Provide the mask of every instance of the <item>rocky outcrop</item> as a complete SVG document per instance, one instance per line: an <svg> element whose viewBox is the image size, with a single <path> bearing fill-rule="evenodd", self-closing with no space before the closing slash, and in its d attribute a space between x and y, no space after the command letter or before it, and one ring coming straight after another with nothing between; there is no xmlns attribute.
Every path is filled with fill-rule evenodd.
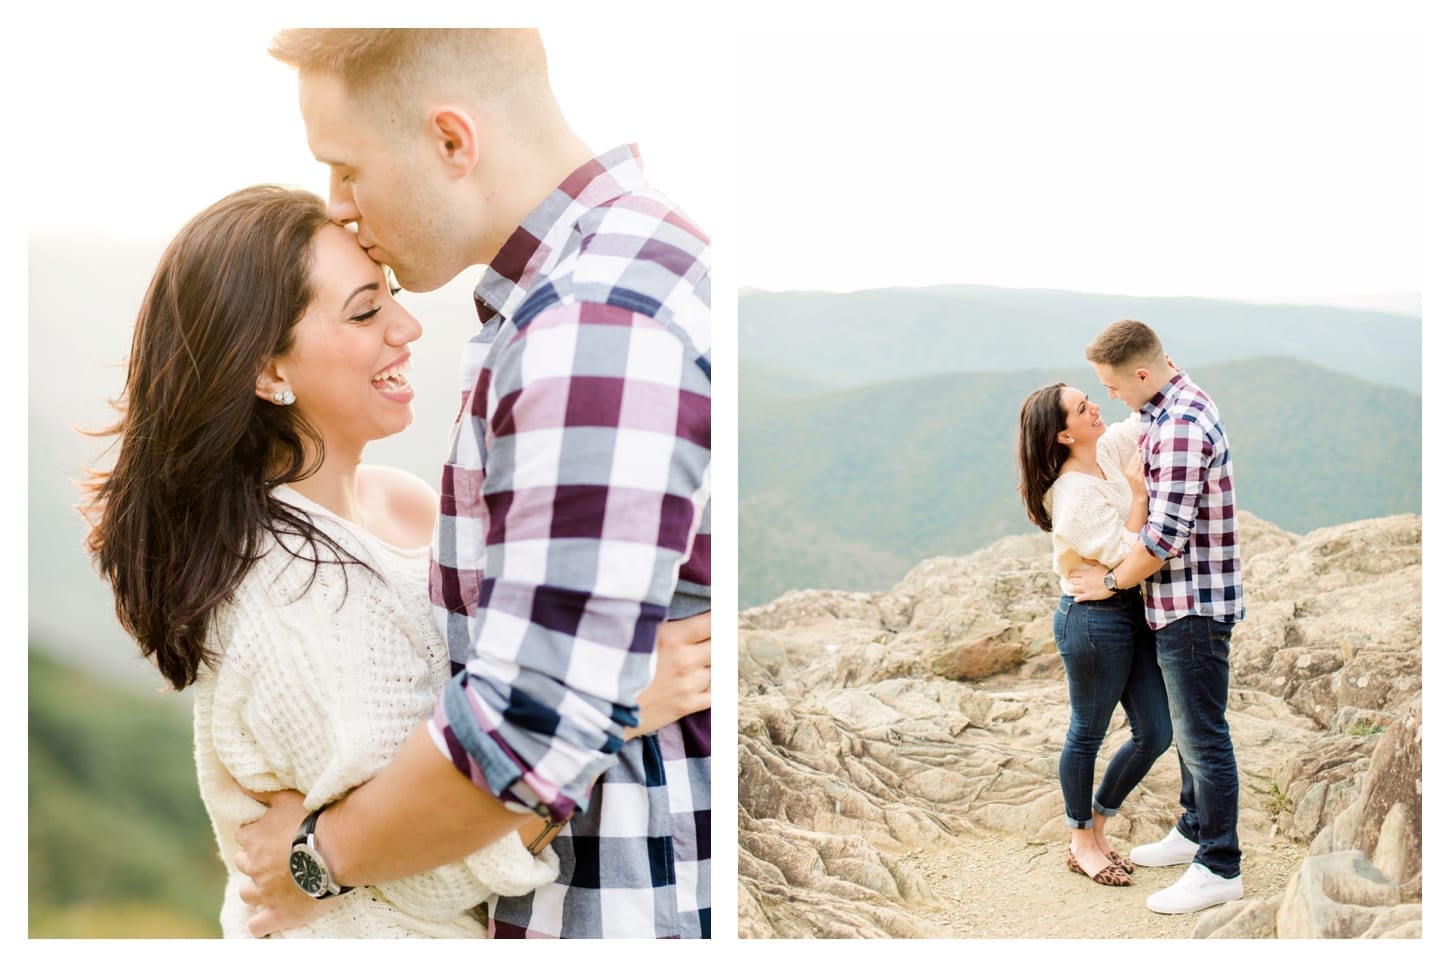
<svg viewBox="0 0 1450 967"><path fill-rule="evenodd" d="M1422 793L1421 702L1417 699L1377 740L1362 772L1352 774L1359 792L1320 829L1301 868L1288 883L1285 893L1269 902L1261 900L1231 904L1204 916L1197 925L1194 936L1242 938L1270 936L1300 939L1421 936ZM1316 811L1332 804L1332 796L1313 797ZM1325 788L1323 781L1309 787L1309 792ZM1331 784L1342 788L1350 779L1339 779Z"/></svg>
<svg viewBox="0 0 1450 967"><path fill-rule="evenodd" d="M1009 835L1038 852L1063 841L1056 765L1069 710L1050 625L1057 592L1046 534L1007 539L967 557L924 560L884 594L801 591L740 615L739 747L740 927L742 936L942 936L943 883L918 876L906 856L971 843L975 834ZM1215 936L1364 935L1405 936L1418 929L1420 862L1420 519L1413 515L1357 522L1297 536L1243 514L1247 619L1234 632L1229 720L1241 769L1240 835L1247 849L1298 842L1312 854L1290 890L1275 898L1258 897L1211 912L1197 926ZM1177 819L1178 773L1170 752L1126 802L1115 832L1127 842L1156 839ZM1127 729L1120 712L1104 749L1116 747ZM1381 896L1371 869L1396 892Z"/></svg>
<svg viewBox="0 0 1450 967"><path fill-rule="evenodd" d="M1329 527L1275 548L1256 551L1243 563L1248 618L1235 633L1233 673L1241 685L1273 694L1323 728L1328 728L1337 713L1346 708L1379 710L1398 709L1420 694L1421 590L1421 522L1418 516L1407 515Z"/></svg>

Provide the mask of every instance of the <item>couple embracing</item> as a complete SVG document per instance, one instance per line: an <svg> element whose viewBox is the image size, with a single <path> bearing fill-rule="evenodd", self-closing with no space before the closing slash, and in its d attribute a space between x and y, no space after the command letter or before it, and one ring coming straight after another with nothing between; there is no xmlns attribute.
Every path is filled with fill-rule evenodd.
<svg viewBox="0 0 1450 967"><path fill-rule="evenodd" d="M421 937L705 937L709 935L709 497L710 452L709 239L646 182L630 145L596 155L571 131L550 90L542 41L533 30L284 30L270 53L296 69L309 149L331 169L329 199L272 184L238 190L193 218L165 251L138 315L122 403L116 464L92 481L89 548L114 594L119 620L174 688L195 687L195 754L201 791L229 875L221 915L224 936ZM422 327L395 298L398 288L433 291L472 265L486 266L472 299L479 323L463 350L461 405L445 452L440 439L441 493L406 472L362 463L364 447L411 424L410 348Z"/></svg>
<svg viewBox="0 0 1450 967"><path fill-rule="evenodd" d="M1029 520L1053 536L1053 567L1063 592L1054 615L1054 637L1066 671L1071 717L1058 768L1070 838L1066 866L1106 886L1131 886L1135 866L1188 866L1178 882L1147 897L1147 908L1163 914L1186 914L1243 897L1237 829L1238 773L1226 717L1231 632L1244 613L1229 443L1212 399L1173 364L1150 326L1124 319L1105 328L1085 350L1104 389L1134 412L1110 426L1084 391L1059 383L1035 391L1022 405L1018 441L1021 492ZM1107 838L1107 823L1171 742L1177 745L1181 774L1181 817L1162 841L1138 846L1124 859ZM1095 759L1119 703L1127 715L1131 735L1113 755L1094 794Z"/></svg>

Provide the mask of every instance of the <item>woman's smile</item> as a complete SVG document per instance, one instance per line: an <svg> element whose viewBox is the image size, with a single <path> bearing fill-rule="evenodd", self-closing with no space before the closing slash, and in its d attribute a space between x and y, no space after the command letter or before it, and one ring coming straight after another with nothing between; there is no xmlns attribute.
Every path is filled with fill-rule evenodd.
<svg viewBox="0 0 1450 967"><path fill-rule="evenodd" d="M411 354L406 354L373 376L371 380L374 389L386 399L399 403L410 403L414 397L414 389L405 374L412 369Z"/></svg>

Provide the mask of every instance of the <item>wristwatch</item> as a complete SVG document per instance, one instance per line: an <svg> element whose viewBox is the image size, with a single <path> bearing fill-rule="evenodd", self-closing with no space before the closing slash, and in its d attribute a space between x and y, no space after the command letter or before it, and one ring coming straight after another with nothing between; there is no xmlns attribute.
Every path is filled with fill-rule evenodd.
<svg viewBox="0 0 1450 967"><path fill-rule="evenodd" d="M1104 575L1103 582L1106 588L1110 591L1116 592L1119 588L1114 574L1112 570L1108 570Z"/></svg>
<svg viewBox="0 0 1450 967"><path fill-rule="evenodd" d="M289 861L290 873L298 888L310 896L319 899L340 895L350 891L352 887L339 885L332 878L325 859L317 848L315 826L323 808L319 808L308 815L301 825L292 845Z"/></svg>

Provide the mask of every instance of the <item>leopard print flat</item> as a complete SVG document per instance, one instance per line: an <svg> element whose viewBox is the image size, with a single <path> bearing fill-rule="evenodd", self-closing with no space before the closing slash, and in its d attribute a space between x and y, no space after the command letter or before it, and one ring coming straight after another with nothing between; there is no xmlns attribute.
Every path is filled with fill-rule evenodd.
<svg viewBox="0 0 1450 967"><path fill-rule="evenodd" d="M1095 882L1105 886L1124 887L1132 885L1132 879L1126 872L1119 867L1111 864L1101 870L1096 874L1088 874L1077 861L1069 845L1067 853L1067 866L1070 871L1087 876Z"/></svg>

